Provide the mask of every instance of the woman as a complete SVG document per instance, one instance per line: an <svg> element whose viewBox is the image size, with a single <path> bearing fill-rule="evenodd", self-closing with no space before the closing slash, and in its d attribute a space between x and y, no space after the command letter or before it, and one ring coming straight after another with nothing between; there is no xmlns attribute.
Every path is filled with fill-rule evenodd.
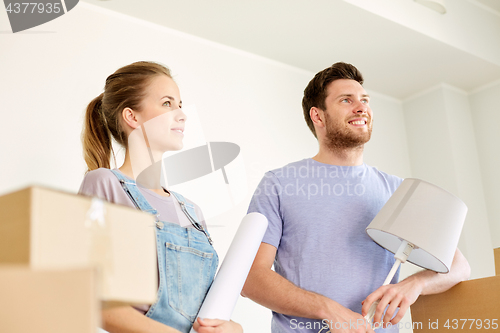
<svg viewBox="0 0 500 333"><path fill-rule="evenodd" d="M151 306L121 307L103 310L103 328L110 332L189 332L194 321L194 328L199 332L242 332L241 326L231 321L196 319L197 313L212 281L218 264L218 257L213 247L199 207L179 194L169 191L166 185L160 185L160 172L161 156L166 150L181 150L186 116L183 112L179 90L172 78L168 68L153 62L137 62L121 68L107 78L103 93L93 100L87 107L82 138L88 171L80 188L80 194L96 196L112 202L138 208L155 215L159 277L159 288L157 302ZM110 170L110 158L113 152L112 138L125 148L124 164L118 169Z"/></svg>

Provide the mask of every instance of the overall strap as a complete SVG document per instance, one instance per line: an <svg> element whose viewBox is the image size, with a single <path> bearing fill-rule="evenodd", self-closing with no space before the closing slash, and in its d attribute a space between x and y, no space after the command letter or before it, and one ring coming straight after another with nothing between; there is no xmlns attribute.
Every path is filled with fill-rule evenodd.
<svg viewBox="0 0 500 333"><path fill-rule="evenodd" d="M199 231L203 232L206 236L210 244L214 244L210 236L201 223L200 223L195 211L194 206L186 201L184 197L180 194L172 191L169 191L175 198L179 203L182 209L186 216L190 221L193 226Z"/></svg>
<svg viewBox="0 0 500 333"><path fill-rule="evenodd" d="M185 207L187 211L188 217L190 220L194 220L197 223L199 223L199 219L196 214L194 207L194 205L186 201L186 200L183 195L180 194L176 192L171 191L168 191L172 194L182 207L185 206Z"/></svg>
<svg viewBox="0 0 500 333"><path fill-rule="evenodd" d="M127 194L136 207L141 210L153 214L156 218L156 222L159 221L158 217L158 213L148 202L143 195L139 190L135 181L126 178L123 174L116 170L110 170L118 179L122 186L124 190Z"/></svg>

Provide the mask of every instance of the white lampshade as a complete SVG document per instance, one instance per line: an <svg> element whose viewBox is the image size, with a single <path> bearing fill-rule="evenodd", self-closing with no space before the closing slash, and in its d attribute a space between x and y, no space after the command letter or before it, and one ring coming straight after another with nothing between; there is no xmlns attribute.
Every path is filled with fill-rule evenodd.
<svg viewBox="0 0 500 333"><path fill-rule="evenodd" d="M460 199L439 187L418 179L407 178L401 184L366 229L369 236L377 243L395 254L404 239L416 247L411 252L407 260L421 267L442 273L448 273L453 259L467 211L467 207Z"/></svg>

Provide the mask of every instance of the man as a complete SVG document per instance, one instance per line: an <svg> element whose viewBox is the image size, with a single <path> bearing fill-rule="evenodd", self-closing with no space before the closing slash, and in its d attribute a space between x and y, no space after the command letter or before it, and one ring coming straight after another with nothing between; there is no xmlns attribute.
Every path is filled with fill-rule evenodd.
<svg viewBox="0 0 500 333"><path fill-rule="evenodd" d="M380 299L373 323L383 322L389 332L397 331L397 324L411 304L415 302L419 295L439 293L468 278L471 269L458 248L449 274L440 274L430 271L422 271L398 283L398 273L389 286L380 287L394 262L394 256L371 240L364 230L403 180L363 163L363 149L372 132L373 117L368 95L362 86L363 80L361 73L351 64L337 63L315 75L305 90L302 104L306 122L318 140L319 150L317 155L266 173L251 201L249 212L260 212L268 218L269 226L241 294L273 310L272 332L326 332L329 328L333 332L374 332L363 319L372 304Z"/></svg>

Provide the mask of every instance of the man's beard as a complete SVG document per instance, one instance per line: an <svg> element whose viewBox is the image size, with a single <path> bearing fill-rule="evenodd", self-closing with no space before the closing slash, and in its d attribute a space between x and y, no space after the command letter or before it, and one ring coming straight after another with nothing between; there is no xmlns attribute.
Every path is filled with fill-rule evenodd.
<svg viewBox="0 0 500 333"><path fill-rule="evenodd" d="M337 123L330 118L327 112L325 112L325 121L326 131L325 142L328 148L335 150L343 150L357 148L361 147L370 140L372 130L371 123L371 119L363 117L367 121L368 131L360 133L355 133L346 126L347 125Z"/></svg>

